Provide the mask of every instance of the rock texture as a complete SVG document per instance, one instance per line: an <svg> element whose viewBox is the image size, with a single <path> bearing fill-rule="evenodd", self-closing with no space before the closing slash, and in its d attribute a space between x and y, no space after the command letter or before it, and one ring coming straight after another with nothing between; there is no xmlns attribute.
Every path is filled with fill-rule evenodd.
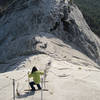
<svg viewBox="0 0 100 100"><path fill-rule="evenodd" d="M0 62L1 64L6 63L6 61L16 57L29 55L39 53L45 53L46 51L39 50L35 47L39 44L42 44L46 49L47 44L44 42L43 42L36 40L36 36L42 34L52 34L57 37L64 41L66 43L74 44L78 50L79 50L88 56L92 59L97 62L99 62L100 41L97 36L96 36L92 33L90 29L86 23L81 13L77 7L76 5L70 5L67 0L28 0L30 1L20 0L22 1L17 1L13 4L11 6L0 19L0 54L1 54L0 58Z"/></svg>
<svg viewBox="0 0 100 100"><path fill-rule="evenodd" d="M44 81L43 87L49 90L43 92L43 100L67 100L65 99L72 100L99 100L100 98L100 70L96 68L100 68L99 64L100 46L100 41L98 37L94 35L94 34L86 23L81 13L76 5L72 4L66 0L22 0L16 1L8 8L4 14L0 19L0 72L6 72L0 74L0 90L1 94L0 96L0 100L12 100L12 79L15 79L15 88L17 89L15 93L16 100L41 100L41 92L36 91L34 95L29 93L25 93L24 90L29 88L28 84L29 80L27 76L27 72L31 70L34 65L40 70L44 71L45 73L43 77ZM21 94L18 97L18 91Z"/></svg>

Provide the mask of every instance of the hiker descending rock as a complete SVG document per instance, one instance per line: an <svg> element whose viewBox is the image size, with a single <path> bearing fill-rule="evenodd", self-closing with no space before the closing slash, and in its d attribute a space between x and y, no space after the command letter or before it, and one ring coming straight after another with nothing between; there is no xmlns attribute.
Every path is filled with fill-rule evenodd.
<svg viewBox="0 0 100 100"><path fill-rule="evenodd" d="M37 86L39 90L41 89L40 82L40 75L43 75L44 73L45 72L38 71L38 69L34 66L32 69L32 71L30 75L28 72L28 77L31 78L32 76L33 80L32 82L29 82L30 88L31 86L31 91L35 91L36 90L34 86L34 85L38 85Z"/></svg>

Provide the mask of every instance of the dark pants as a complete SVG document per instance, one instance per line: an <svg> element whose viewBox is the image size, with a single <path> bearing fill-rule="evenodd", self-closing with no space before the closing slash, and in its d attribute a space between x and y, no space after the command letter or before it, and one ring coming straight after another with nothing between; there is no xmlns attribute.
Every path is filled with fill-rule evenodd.
<svg viewBox="0 0 100 100"><path fill-rule="evenodd" d="M32 90L35 91L35 89L34 85L37 85L38 89L41 89L40 84L36 84L33 82L29 82L29 84Z"/></svg>

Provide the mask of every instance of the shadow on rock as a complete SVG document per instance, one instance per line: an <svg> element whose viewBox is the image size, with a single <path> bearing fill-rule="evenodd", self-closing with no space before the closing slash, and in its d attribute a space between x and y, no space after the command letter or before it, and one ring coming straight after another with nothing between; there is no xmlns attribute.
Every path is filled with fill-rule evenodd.
<svg viewBox="0 0 100 100"><path fill-rule="evenodd" d="M19 95L21 96L17 96L17 98L26 98L27 97L35 94L35 91L27 91L29 92L24 92L26 93Z"/></svg>

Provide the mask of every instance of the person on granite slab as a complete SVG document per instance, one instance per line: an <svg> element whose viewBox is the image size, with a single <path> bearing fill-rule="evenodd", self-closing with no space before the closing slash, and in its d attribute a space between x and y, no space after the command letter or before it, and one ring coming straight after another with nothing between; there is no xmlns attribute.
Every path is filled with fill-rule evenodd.
<svg viewBox="0 0 100 100"><path fill-rule="evenodd" d="M34 85L38 85L37 86L39 90L41 89L40 82L40 75L43 75L44 73L45 72L38 71L38 69L34 66L32 69L31 73L29 74L28 72L28 77L31 78L33 78L33 81L31 82L29 82L30 88L31 86L31 91L35 91L36 90L34 86Z"/></svg>

